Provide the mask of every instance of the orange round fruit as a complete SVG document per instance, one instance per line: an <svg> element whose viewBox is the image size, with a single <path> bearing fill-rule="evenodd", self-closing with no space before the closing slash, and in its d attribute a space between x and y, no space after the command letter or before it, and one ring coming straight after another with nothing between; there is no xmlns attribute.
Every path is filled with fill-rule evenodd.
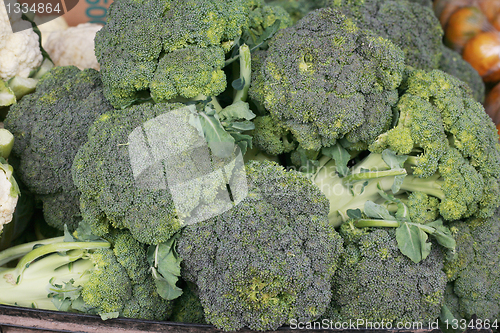
<svg viewBox="0 0 500 333"><path fill-rule="evenodd" d="M487 27L488 21L486 17L478 7L464 7L455 11L450 17L445 29L445 41L448 46L459 52L460 52L468 41Z"/></svg>
<svg viewBox="0 0 500 333"><path fill-rule="evenodd" d="M487 95L484 104L485 110L492 119L495 124L500 125L500 84L499 82Z"/></svg>
<svg viewBox="0 0 500 333"><path fill-rule="evenodd" d="M484 82L496 82L500 80L500 32L481 32L469 40L464 47L462 57L474 67L483 78Z"/></svg>

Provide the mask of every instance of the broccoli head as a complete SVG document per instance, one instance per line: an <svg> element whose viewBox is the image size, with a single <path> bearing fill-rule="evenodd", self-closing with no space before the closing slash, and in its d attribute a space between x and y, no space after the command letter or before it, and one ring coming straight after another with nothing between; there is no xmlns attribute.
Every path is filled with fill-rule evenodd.
<svg viewBox="0 0 500 333"><path fill-rule="evenodd" d="M434 14L432 8L405 0L327 0L328 5L339 9L346 15L354 20L360 29L367 29L382 37L389 39L404 51L406 64L419 69L430 70L438 68L439 62L442 55L442 45L443 31L439 21Z"/></svg>
<svg viewBox="0 0 500 333"><path fill-rule="evenodd" d="M340 236L328 222L328 202L318 189L300 172L288 171L272 162L260 162L252 161L246 164L248 187L248 196L232 209L216 217L184 228L178 241L178 252L182 260L182 276L197 285L207 321L224 330L235 330L245 326L255 330L275 329L294 318L298 320L314 320L323 313L330 300L330 280L337 267L338 259L343 250Z"/></svg>
<svg viewBox="0 0 500 333"><path fill-rule="evenodd" d="M156 104L144 103L121 110L115 110L99 117L90 128L88 135L88 142L81 146L74 160L72 171L75 184L81 192L81 211L83 219L90 224L93 233L100 236L109 232L110 228L128 229L138 241L148 244L158 244L166 241L185 224L201 214L209 214L212 207L211 203L218 198L221 190L227 192L225 177L230 177L231 170L228 162L211 155L207 143L190 121L196 110L195 105L172 104L162 103ZM225 174L218 169L223 166L229 165Z"/></svg>
<svg viewBox="0 0 500 333"><path fill-rule="evenodd" d="M480 319L494 321L500 317L500 258L498 254L500 250L500 210L491 218L475 218L452 224L452 230L454 231L457 242L457 249L455 254L448 257L445 266L452 290L448 295L446 304L452 313L460 319L464 318L469 320L475 315Z"/></svg>
<svg viewBox="0 0 500 333"><path fill-rule="evenodd" d="M253 10L263 6L263 1L241 0L222 1L210 0L197 1L177 0L158 1L154 0L117 0L110 6L106 25L96 34L95 45L95 53L101 69L105 95L114 107L119 108L125 107L141 99L150 92L153 99L157 102L165 101L175 98L193 98L199 95L216 96L226 89L226 76L222 69L225 64L225 53L229 52L235 41L247 30L251 28L251 21L260 17L261 21L253 23L264 28L279 18L285 26L290 19L286 11L273 10L268 6L256 15Z"/></svg>
<svg viewBox="0 0 500 333"><path fill-rule="evenodd" d="M428 72L416 70L411 73L405 84L405 90L396 107L399 114L399 119L395 127L379 136L369 149L376 153L388 148L399 154L410 154L415 155L408 158L407 163L412 166L414 191L418 191L418 185L423 185L421 191L430 194L430 187L423 184L440 187L444 193L444 197L437 196L440 200L440 213L445 219L454 220L474 215L480 217L491 217L500 203L500 192L498 180L500 179L500 147L497 130L481 105L473 99L464 83L454 77L439 70Z"/></svg>
<svg viewBox="0 0 500 333"><path fill-rule="evenodd" d="M394 231L390 229L358 229L348 222L342 225L340 230L345 242L346 251L342 256L340 267L335 274L332 284L333 292L331 305L323 317L327 319L336 321L363 320L367 322L390 322L394 323L414 322L420 322L425 325L439 316L444 297L444 292L447 280L442 270L444 257L440 249L435 246L426 259L416 264L402 254L398 248Z"/></svg>
<svg viewBox="0 0 500 333"><path fill-rule="evenodd" d="M103 318L125 317L156 320L165 320L171 312L172 304L160 297L156 291L156 287L147 265L146 248L132 237L128 231L114 231L104 237L111 241L94 237L84 239L61 237L45 240L42 245L34 243L21 245L10 249L8 254L13 259L25 254L16 267L2 271L0 283L0 303L53 310L82 312L92 314L99 314Z"/></svg>
<svg viewBox="0 0 500 333"><path fill-rule="evenodd" d="M20 160L16 171L19 175L21 180L36 197L43 202L44 217L49 224L63 231L64 223L73 231L80 220L79 201L79 192L73 183L71 175L71 165L78 149L86 140L87 131L95 119L112 108L103 95L99 72L92 69L81 71L73 66L54 68L40 79L34 93L26 96L19 102L12 106L4 123L6 128L14 134L15 140L12 153L13 157Z"/></svg>
<svg viewBox="0 0 500 333"><path fill-rule="evenodd" d="M293 22L297 22L299 20L308 13L313 10L318 9L326 5L326 0L266 0L266 3L272 6L279 6L288 12Z"/></svg>
<svg viewBox="0 0 500 333"><path fill-rule="evenodd" d="M397 101L397 88L401 82L404 65L404 59L402 51L388 40L375 36L369 32L358 28L354 22L335 9L328 8L312 11L293 26L279 31L269 42L269 46L258 75L254 75L255 80L250 90L250 96L262 104L281 127L291 132L302 148L309 150L315 150L335 144L336 140L345 137L352 142L369 142L389 128L392 120L392 107Z"/></svg>
<svg viewBox="0 0 500 333"><path fill-rule="evenodd" d="M464 60L460 54L449 48L443 45L442 55L439 65L439 69L447 73L456 77L466 83L471 90L472 95L476 101L483 103L485 96L485 85L481 77L478 73L469 63Z"/></svg>

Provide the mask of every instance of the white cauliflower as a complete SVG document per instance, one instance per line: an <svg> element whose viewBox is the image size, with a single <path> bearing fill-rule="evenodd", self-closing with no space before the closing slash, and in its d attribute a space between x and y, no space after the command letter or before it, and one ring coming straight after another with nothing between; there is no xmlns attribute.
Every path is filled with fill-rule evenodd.
<svg viewBox="0 0 500 333"><path fill-rule="evenodd" d="M13 168L5 160L9 155L12 149L14 142L14 137L7 129L0 128L0 234L2 233L3 226L12 221L13 216L17 203L20 192L17 184L13 176ZM0 127L4 124L0 123Z"/></svg>
<svg viewBox="0 0 500 333"><path fill-rule="evenodd" d="M17 14L13 11L16 0L4 0L0 6L0 79L7 80L15 76L28 77L31 71L39 67L43 59L40 48L38 35L32 30L30 22L22 20L21 13ZM11 12L10 19L4 4L10 4ZM13 33L13 30L19 32Z"/></svg>
<svg viewBox="0 0 500 333"><path fill-rule="evenodd" d="M3 226L12 221L13 216L17 203L19 196L19 190L17 185L12 175L13 170L11 166L4 161L6 160L0 159L0 233L2 232Z"/></svg>
<svg viewBox="0 0 500 333"><path fill-rule="evenodd" d="M94 39L97 31L101 29L103 25L88 23L84 23L75 27L71 27L65 30L51 32L44 47L44 48L49 54L52 60L56 66L65 66L74 65L81 69L92 68L99 70L99 65L94 53Z"/></svg>
<svg viewBox="0 0 500 333"><path fill-rule="evenodd" d="M60 31L65 30L69 27L67 23L63 16L54 16L48 17L50 16L39 17L35 16L34 20L37 26L41 33L42 41L42 47L46 49L46 43L50 34L55 31Z"/></svg>

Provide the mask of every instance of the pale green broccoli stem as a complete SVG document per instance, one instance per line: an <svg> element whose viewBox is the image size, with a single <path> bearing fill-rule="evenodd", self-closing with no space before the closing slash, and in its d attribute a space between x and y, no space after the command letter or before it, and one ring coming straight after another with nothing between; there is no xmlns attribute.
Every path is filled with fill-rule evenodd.
<svg viewBox="0 0 500 333"><path fill-rule="evenodd" d="M56 243L64 242L64 236L59 237L41 240L23 244L8 248L0 253L0 266L1 266L9 262L22 257L34 249L35 246Z"/></svg>
<svg viewBox="0 0 500 333"><path fill-rule="evenodd" d="M65 255L55 253L47 256L30 265L26 270L22 281L16 279L17 268L7 269L0 271L0 304L4 304L47 309L58 310L49 296L50 289L49 285L66 283L74 280L74 285L80 286L88 282L90 274L85 273L94 269L94 264L85 257L86 250L74 250Z"/></svg>
<svg viewBox="0 0 500 333"><path fill-rule="evenodd" d="M251 53L249 47L245 44L240 46L239 50L240 58L240 78L244 83L243 89L237 91L235 96L233 102L234 103L241 101L246 101L251 81Z"/></svg>
<svg viewBox="0 0 500 333"><path fill-rule="evenodd" d="M14 137L11 132L1 127L0 132L0 157L7 159L9 156L14 144Z"/></svg>
<svg viewBox="0 0 500 333"><path fill-rule="evenodd" d="M101 242L63 242L51 243L36 248L31 251L24 256L13 270L12 273L18 283L22 281L24 273L28 267L29 268L33 261L45 255L57 252L64 252L72 250L85 250L106 248L110 248L111 244L107 242ZM75 260L79 258L75 258Z"/></svg>
<svg viewBox="0 0 500 333"><path fill-rule="evenodd" d="M325 195L330 203L329 221L336 227L349 220L347 213L348 210L354 210L358 209L363 210L366 201L380 202L382 198L379 193L380 189L386 192L390 192L396 176L405 175L407 170L387 170L388 167L379 154L372 154L356 165L351 168L352 172L349 176L342 178L338 176L334 159L326 163L324 158L320 159L321 166L316 174L312 178L313 181ZM400 187L400 191L418 192L422 192L440 199L444 199L445 195L442 189L444 183L440 178L440 174L436 174L428 178L420 178L410 175L406 175L403 182ZM360 172L364 169L369 170L379 170L381 171L364 172Z"/></svg>

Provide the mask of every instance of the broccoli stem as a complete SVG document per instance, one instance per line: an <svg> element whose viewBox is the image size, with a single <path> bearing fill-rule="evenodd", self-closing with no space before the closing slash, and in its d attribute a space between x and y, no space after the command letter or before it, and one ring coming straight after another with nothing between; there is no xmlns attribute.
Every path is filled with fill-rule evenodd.
<svg viewBox="0 0 500 333"><path fill-rule="evenodd" d="M36 248L24 255L12 272L18 283L23 279L23 275L27 268L36 264L31 262L45 255L57 252L64 252L72 250L85 250L105 248L109 248L111 244L103 241L95 242L54 242L61 239L59 238L61 237L50 239L52 242L49 243ZM26 250L26 248L18 248L17 251L11 251L10 258ZM69 252L66 256L70 258L74 256L75 252ZM74 258L73 261L77 259L79 258ZM1 252L0 256L2 256ZM72 255L68 254L72 253Z"/></svg>
<svg viewBox="0 0 500 333"><path fill-rule="evenodd" d="M11 261L22 257L34 249L35 246L61 242L65 241L64 240L64 236L59 237L41 240L23 244L12 247L0 252L0 266L1 266Z"/></svg>
<svg viewBox="0 0 500 333"><path fill-rule="evenodd" d="M241 101L246 101L251 81L251 53L249 47L245 44L239 47L240 61L240 78L244 84L243 89L237 91L235 96L233 102L234 103Z"/></svg>
<svg viewBox="0 0 500 333"><path fill-rule="evenodd" d="M379 192L381 190L385 192L391 191L396 176L406 175L401 185L398 194L407 192L421 192L438 198L442 200L445 196L442 187L444 182L438 173L428 178L419 178L412 175L407 175L407 169L396 169L390 170L389 166L384 162L380 154L372 153L362 161L351 167L351 173L347 176L342 178L337 174L335 161L324 157L319 160L320 167L316 173L312 178L313 181L327 197L330 203L330 208L329 219L331 224L337 227L349 219L346 211L358 209L363 210L366 201L380 202L384 201ZM411 158L409 164L418 162L418 158Z"/></svg>
<svg viewBox="0 0 500 333"><path fill-rule="evenodd" d="M368 219L360 219L355 222L354 221L354 226L359 227L357 228L370 227L387 227L396 228L400 226L400 223L397 221L386 220Z"/></svg>
<svg viewBox="0 0 500 333"><path fill-rule="evenodd" d="M61 255L57 253L52 254L41 259L31 265L27 268L22 281L16 280L16 268L2 270L0 273L0 304L14 305L27 307L40 308L52 310L58 310L48 293L52 292L50 285L63 284L72 281L74 285L79 286L84 285L88 280L89 276L88 272L95 268L91 260L81 259L83 251L77 249L76 252L69 255Z"/></svg>

